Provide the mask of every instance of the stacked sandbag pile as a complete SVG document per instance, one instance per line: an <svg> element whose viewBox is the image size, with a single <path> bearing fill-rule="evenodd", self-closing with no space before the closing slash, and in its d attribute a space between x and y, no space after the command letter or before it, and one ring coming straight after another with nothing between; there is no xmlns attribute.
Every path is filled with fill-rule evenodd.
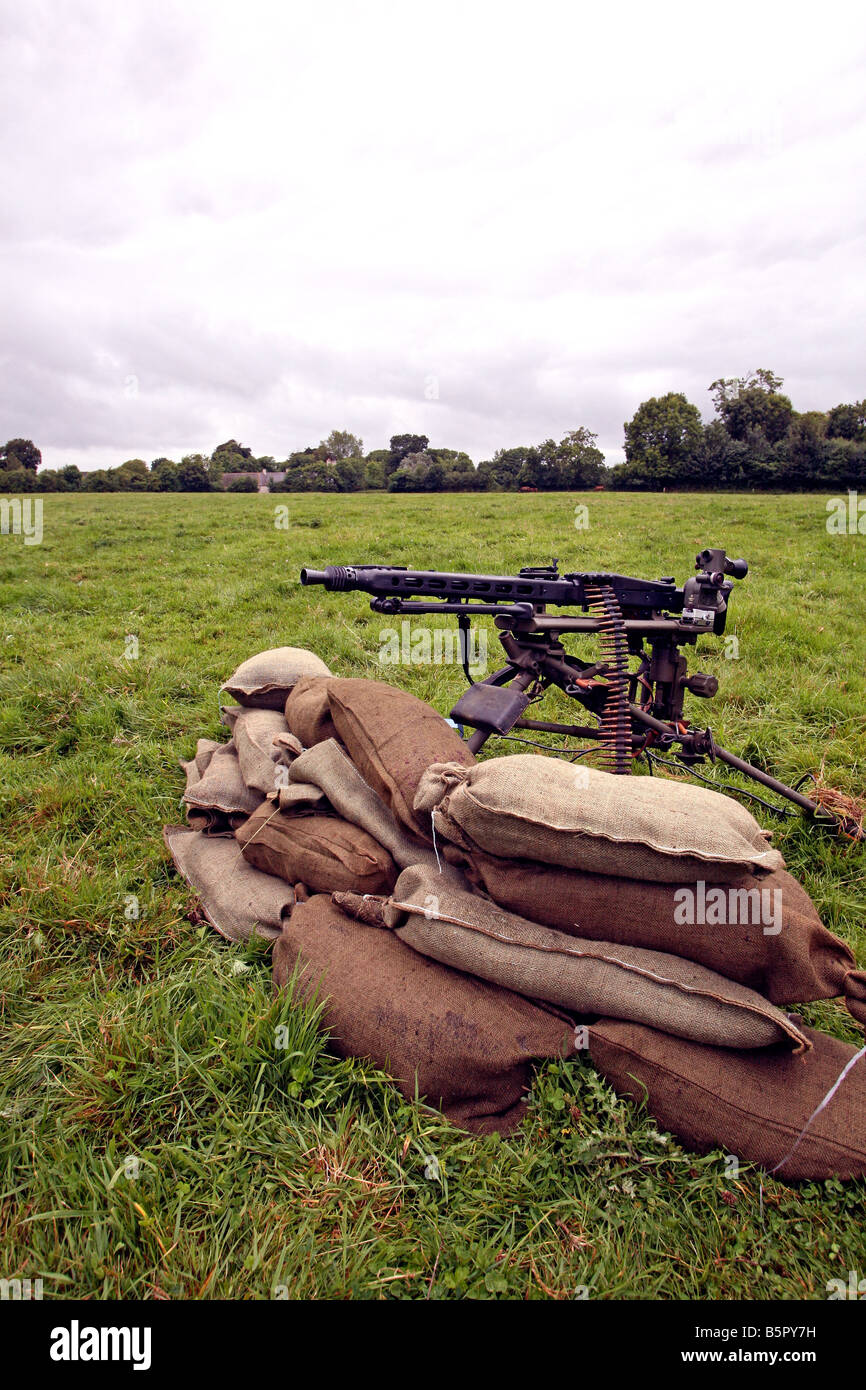
<svg viewBox="0 0 866 1390"><path fill-rule="evenodd" d="M223 712L232 737L226 744L200 740L187 770L187 827L166 828L169 851L216 929L235 941L256 932L274 938L274 985L323 1002L323 1023L338 1054L368 1057L389 1071L404 1094L439 1107L456 1123L477 1132L506 1132L520 1122L535 1062L572 1055L587 1035L590 1059L616 1090L644 1102L660 1122L699 1152L717 1146L789 1178L866 1175L866 1063L852 1047L806 1028L782 1006L842 995L855 1020L866 1024L866 978L847 946L823 927L812 903L750 813L736 801L704 788L660 778L623 778L543 755L504 756L478 763L450 724L418 698L377 680L335 678L314 653L281 647L245 661L224 688L237 703Z"/></svg>

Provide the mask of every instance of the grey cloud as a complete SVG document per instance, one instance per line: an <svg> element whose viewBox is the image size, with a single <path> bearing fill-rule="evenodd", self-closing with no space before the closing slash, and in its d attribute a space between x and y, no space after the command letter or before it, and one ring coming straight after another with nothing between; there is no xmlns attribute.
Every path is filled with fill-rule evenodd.
<svg viewBox="0 0 866 1390"><path fill-rule="evenodd" d="M65 7L36 2L0 13L3 209L0 436L31 435L52 465L72 455L87 465L209 448L230 434L279 457L343 426L381 447L395 430L417 429L476 458L586 424L612 459L621 456L622 426L646 395L680 389L710 418L709 382L763 364L781 373L801 410L864 396L864 224L857 181L866 126L861 70L863 24L849 26L843 52L828 25L801 33L752 14L745 47L736 25L689 10L689 28L658 31L649 12L627 27L617 18L563 9L562 20L506 20L498 7L441 4L434 13L396 5L374 10L336 3L327 12L272 5L86 3Z"/></svg>

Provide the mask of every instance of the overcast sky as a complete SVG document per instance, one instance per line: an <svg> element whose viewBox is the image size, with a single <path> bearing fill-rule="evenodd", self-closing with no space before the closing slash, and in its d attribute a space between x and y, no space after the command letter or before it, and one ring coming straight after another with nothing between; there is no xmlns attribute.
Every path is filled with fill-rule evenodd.
<svg viewBox="0 0 866 1390"><path fill-rule="evenodd" d="M778 372L800 411L866 397L866 18L862 5L705 4L455 3L265 3L0 0L1 439L25 435L42 447L45 466L96 466L204 451L230 436L279 459L341 427L361 435L368 450L407 430L486 459L496 448L534 442L586 424L612 462L622 458L622 425L646 396L682 389L710 419L709 382L763 365Z"/></svg>

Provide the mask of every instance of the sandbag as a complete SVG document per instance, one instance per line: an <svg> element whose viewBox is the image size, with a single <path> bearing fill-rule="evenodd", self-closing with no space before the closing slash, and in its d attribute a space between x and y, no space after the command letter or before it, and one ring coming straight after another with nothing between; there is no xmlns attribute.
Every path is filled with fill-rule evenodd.
<svg viewBox="0 0 866 1390"><path fill-rule="evenodd" d="M474 756L451 725L429 705L407 692L375 680L333 678L327 684L330 713L337 735L366 782L387 804L401 823L417 834L430 838L430 819L412 809L420 778L430 764L445 762L464 768L473 767Z"/></svg>
<svg viewBox="0 0 866 1390"><path fill-rule="evenodd" d="M301 677L307 675L330 676L329 668L315 653L297 647L279 647L258 654L243 662L226 682L222 688L242 706L283 710L290 690Z"/></svg>
<svg viewBox="0 0 866 1390"><path fill-rule="evenodd" d="M679 956L605 941L591 941L573 937L504 911L485 899L443 883L440 876L421 865L404 869L384 907L384 920L407 945L429 957L535 999L544 1000L580 1014L601 1014L649 1024L679 1036L726 1047L762 1048L785 1040L799 1049L807 1045L803 1035L785 1015L755 992Z"/></svg>
<svg viewBox="0 0 866 1390"><path fill-rule="evenodd" d="M190 826L211 835L230 835L262 802L264 794L248 787L243 778L236 749L233 741L219 745L207 756L202 777L196 777L199 756L190 763L185 764L187 775L187 786L183 797Z"/></svg>
<svg viewBox="0 0 866 1390"><path fill-rule="evenodd" d="M294 783L290 781L287 785L279 787L268 796L268 801L283 811L299 814L327 813L333 810L325 795L320 788L310 783Z"/></svg>
<svg viewBox="0 0 866 1390"><path fill-rule="evenodd" d="M285 917L291 912L295 897L292 887L280 879L255 869L245 862L234 839L218 839L182 826L166 826L163 832L164 841L179 872L198 895L204 915L221 934L231 941L247 940L254 934L269 938L278 938Z"/></svg>
<svg viewBox="0 0 866 1390"><path fill-rule="evenodd" d="M519 1125L526 1111L520 1101L530 1085L533 1061L570 1055L574 1049L574 1027L570 1021L513 993L464 975L422 957L389 932L351 920L325 896L319 894L296 906L273 950L275 989L284 988L297 964L299 972L296 997L326 999L322 1025L331 1031L330 1046L341 1056L368 1058L392 1075L404 1096L441 1108L452 1123L477 1133L507 1133Z"/></svg>
<svg viewBox="0 0 866 1390"><path fill-rule="evenodd" d="M285 757L290 749L282 742L278 750L274 741L279 737L292 739L297 746L294 755L301 751L299 742L290 733L284 716L279 710L248 708L240 706L225 711L224 715L232 730L233 742L236 748L242 777L247 787L266 795L287 782ZM279 757L281 761L282 772L277 771Z"/></svg>
<svg viewBox="0 0 866 1390"><path fill-rule="evenodd" d="M706 788L659 777L620 776L538 754L499 757L469 767L459 762L435 764L421 775L414 804L417 813L435 812L435 832L468 850L478 849L506 858L514 856L577 869L642 880L683 883L705 879L726 880L737 874L785 867L781 854L768 844L769 832L764 832L749 812L732 798Z"/></svg>
<svg viewBox="0 0 866 1390"><path fill-rule="evenodd" d="M416 863L422 863L438 870L439 864L434 850L398 823L393 813L378 794L368 786L357 769L335 740L326 740L306 750L292 764L288 774L292 782L310 783L319 787L338 814L367 831L376 841L387 849L397 865L404 867ZM463 886L465 881L462 871L456 866L440 863L444 879Z"/></svg>
<svg viewBox="0 0 866 1390"><path fill-rule="evenodd" d="M782 1180L866 1177L866 1058L861 1057L800 1139L805 1126L858 1051L833 1037L803 1028L811 1049L796 1057L782 1046L755 1052L708 1047L630 1023L604 1019L589 1028L590 1057L594 1065L617 1092L644 1103L659 1124L677 1136L686 1147L703 1153L716 1147L776 1174Z"/></svg>
<svg viewBox="0 0 866 1390"><path fill-rule="evenodd" d="M275 762L286 767L290 766L297 756L304 751L304 746L298 737L288 731L287 726L285 731L275 734L272 740L271 756Z"/></svg>
<svg viewBox="0 0 866 1390"><path fill-rule="evenodd" d="M329 679L322 676L300 677L290 691L285 703L285 717L289 728L300 740L305 747L311 747L326 739L338 737L331 717L328 696Z"/></svg>
<svg viewBox="0 0 866 1390"><path fill-rule="evenodd" d="M800 1003L843 995L854 1018L866 1025L866 972L858 971L852 949L823 926L807 891L783 868L761 875L743 874L726 883L683 886L643 882L540 864L531 860L505 860L476 851L470 854L450 845L445 852L464 869L469 883L508 910L574 936L612 941L673 953L699 963L766 996L774 1004Z"/></svg>
<svg viewBox="0 0 866 1390"><path fill-rule="evenodd" d="M196 751L194 757L189 760L181 760L180 765L187 775L187 787L194 786L204 774L214 753L220 748L224 746L221 742L203 738L198 738L196 745Z"/></svg>
<svg viewBox="0 0 866 1390"><path fill-rule="evenodd" d="M302 881L315 892L346 890L373 894L387 891L394 885L399 872L388 852L361 828L335 815L307 815L287 814L266 801L235 833L246 863L291 883Z"/></svg>

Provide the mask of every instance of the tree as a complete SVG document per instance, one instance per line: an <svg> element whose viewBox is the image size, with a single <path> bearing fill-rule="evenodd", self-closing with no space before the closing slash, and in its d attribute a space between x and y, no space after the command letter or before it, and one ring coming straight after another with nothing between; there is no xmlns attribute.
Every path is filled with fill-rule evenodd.
<svg viewBox="0 0 866 1390"><path fill-rule="evenodd" d="M866 399L855 403L837 405L827 413L827 437L831 439L836 438L855 441L866 440Z"/></svg>
<svg viewBox="0 0 866 1390"><path fill-rule="evenodd" d="M22 469L36 473L41 463L42 459L41 452L31 440L17 438L7 441L5 446L0 447L0 469Z"/></svg>
<svg viewBox="0 0 866 1390"><path fill-rule="evenodd" d="M557 457L560 479L560 486L566 489L579 490L593 487L602 481L606 474L604 455L596 446L597 435L582 426L565 434L557 447Z"/></svg>
<svg viewBox="0 0 866 1390"><path fill-rule="evenodd" d="M707 487L748 486L749 468L748 448L745 442L732 439L720 420L713 420L704 427L702 438L695 455L691 482Z"/></svg>
<svg viewBox="0 0 866 1390"><path fill-rule="evenodd" d="M866 489L866 439L861 441L839 437L828 439L828 454L826 462L826 473L829 486L848 488L859 490Z"/></svg>
<svg viewBox="0 0 866 1390"><path fill-rule="evenodd" d="M701 443L703 428L699 411L682 393L669 393L662 397L649 399L641 404L631 421L625 424L625 444L626 462L639 468L650 486L674 485L683 479Z"/></svg>
<svg viewBox="0 0 866 1390"><path fill-rule="evenodd" d="M215 453L206 463L208 471L215 480L219 480L224 472L251 473L256 473L260 471L260 464L258 459L224 453Z"/></svg>
<svg viewBox="0 0 866 1390"><path fill-rule="evenodd" d="M432 458L426 469L423 480L424 484L424 490L431 492L439 492L444 489L445 471L443 464L437 458Z"/></svg>
<svg viewBox="0 0 866 1390"><path fill-rule="evenodd" d="M280 484L275 484L271 491L312 491L335 492L340 491L336 470L319 459L302 454L292 456L287 463L285 480ZM306 453L314 455L316 451L311 450Z"/></svg>
<svg viewBox="0 0 866 1390"><path fill-rule="evenodd" d="M531 460L536 462L537 456L535 450L522 445L509 449L498 449L491 460L482 461L479 465L479 472L485 479L486 487L494 487L498 489L513 490L518 487L518 478L524 466Z"/></svg>
<svg viewBox="0 0 866 1390"><path fill-rule="evenodd" d="M771 444L779 443L785 436L795 414L789 398L779 392L784 380L767 369L758 369L747 377L715 380L709 388L716 410L732 438L744 440L750 429L760 428Z"/></svg>
<svg viewBox="0 0 866 1390"><path fill-rule="evenodd" d="M434 459L425 449L417 452L405 455L399 467L392 472L388 484L389 491L398 491L421 492L427 490L427 476Z"/></svg>
<svg viewBox="0 0 866 1390"><path fill-rule="evenodd" d="M14 470L14 476L29 480L33 485L34 490L41 493L60 492L67 490L57 470L43 470L35 476L31 471L23 470ZM3 479L8 488L7 479L12 475L8 470ZM16 491L21 489L12 489Z"/></svg>
<svg viewBox="0 0 866 1390"><path fill-rule="evenodd" d="M208 461L200 455L188 455L183 458L177 472L179 490L183 491L202 492L211 490L211 480L208 473L207 465Z"/></svg>
<svg viewBox="0 0 866 1390"><path fill-rule="evenodd" d="M827 416L820 412L807 412L795 417L789 428L785 443L785 459L779 471L780 482L796 488L814 486L823 482L826 476L830 449L826 438Z"/></svg>
<svg viewBox="0 0 866 1390"><path fill-rule="evenodd" d="M178 491L180 487L178 475L178 466L171 460L164 457L153 461L148 481L148 490L155 491Z"/></svg>
<svg viewBox="0 0 866 1390"><path fill-rule="evenodd" d="M542 459L540 448L531 448L526 450L524 460L516 476L515 485L520 488L541 488L545 480L545 475L543 471L547 466L547 461Z"/></svg>
<svg viewBox="0 0 866 1390"><path fill-rule="evenodd" d="M390 442L390 447L386 464L386 475L391 474L397 470L408 456L427 452L429 441L427 436L404 434L391 437Z"/></svg>
<svg viewBox="0 0 866 1390"><path fill-rule="evenodd" d="M89 492L115 492L119 490L116 474L116 470L106 470L102 469L87 472L83 475L81 490Z"/></svg>
<svg viewBox="0 0 866 1390"><path fill-rule="evenodd" d="M230 482L226 490L233 493L258 493L258 485L255 479L251 474L248 473L243 476L235 479Z"/></svg>
<svg viewBox="0 0 866 1390"><path fill-rule="evenodd" d="M259 462L253 457L251 448L240 444L233 438L216 447L209 459L200 455L193 456L201 461L210 479L212 487L219 488L224 472L259 472Z"/></svg>
<svg viewBox="0 0 866 1390"><path fill-rule="evenodd" d="M218 446L214 449L211 457L224 454L229 456L248 460L252 459L252 450L247 446L242 445L232 438ZM229 469L228 464L225 464L226 471L237 471L233 469Z"/></svg>
<svg viewBox="0 0 866 1390"><path fill-rule="evenodd" d="M365 482L366 466L362 457L355 456L339 459L335 465L334 470L340 492L351 492L363 489Z"/></svg>
<svg viewBox="0 0 866 1390"><path fill-rule="evenodd" d="M59 477L63 480L64 488L70 491L80 489L82 480L82 472L75 464L64 466L59 472Z"/></svg>
<svg viewBox="0 0 866 1390"><path fill-rule="evenodd" d="M361 457L363 456L363 440L348 431L332 430L326 440L321 441L321 447L325 449L329 455L338 460Z"/></svg>
<svg viewBox="0 0 866 1390"><path fill-rule="evenodd" d="M634 463L616 464L611 471L610 480L610 487L615 490L647 490L655 486L642 463Z"/></svg>
<svg viewBox="0 0 866 1390"><path fill-rule="evenodd" d="M377 490L384 489L386 485L384 460L368 455L365 461L365 471L364 488L371 490ZM387 458L387 451L376 451L380 454L384 453Z"/></svg>
<svg viewBox="0 0 866 1390"><path fill-rule="evenodd" d="M143 491L147 489L149 480L148 468L144 460L138 459L125 461L116 471L117 481L121 490L128 490Z"/></svg>
<svg viewBox="0 0 866 1390"><path fill-rule="evenodd" d="M303 450L291 454L286 463L286 467L301 466L313 463L325 463L327 456L327 449L321 445L316 447L310 446Z"/></svg>
<svg viewBox="0 0 866 1390"><path fill-rule="evenodd" d="M40 490L38 475L29 468L13 467L0 472L0 485L5 492L12 493L29 493Z"/></svg>
<svg viewBox="0 0 866 1390"><path fill-rule="evenodd" d="M428 452L433 459L441 463L447 472L474 472L474 465L469 455L464 452L445 448L439 449L429 449Z"/></svg>

